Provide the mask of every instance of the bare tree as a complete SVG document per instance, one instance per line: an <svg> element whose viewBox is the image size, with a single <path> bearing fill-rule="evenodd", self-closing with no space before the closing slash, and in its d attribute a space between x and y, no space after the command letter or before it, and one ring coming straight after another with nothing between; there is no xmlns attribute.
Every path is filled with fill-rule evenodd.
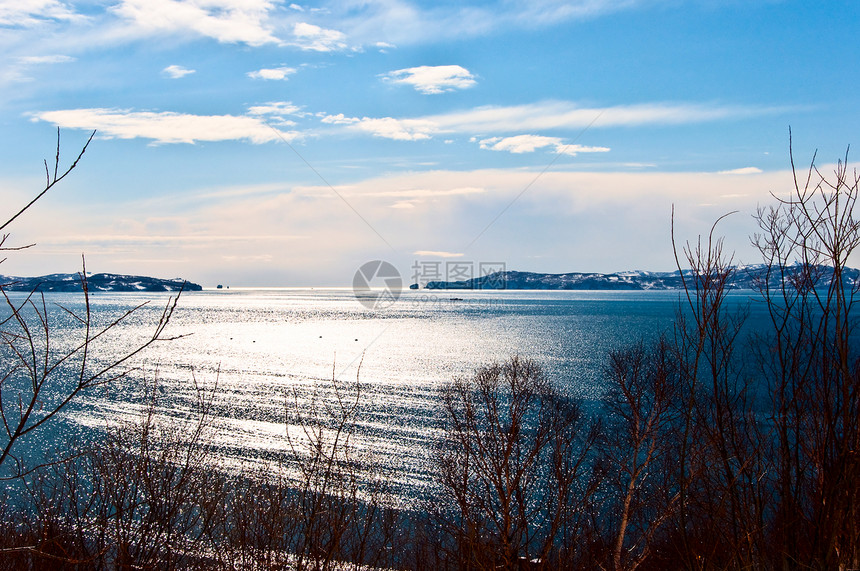
<svg viewBox="0 0 860 571"><path fill-rule="evenodd" d="M24 297L10 295L2 283L0 289L6 310L0 316L0 430L0 477L15 478L22 476L34 468L14 453L16 444L48 423L67 407L77 396L91 388L112 382L131 373L133 359L153 344L168 339L165 330L175 309L178 297L169 299L157 322L150 337L108 362L101 362L91 358L100 345L107 343L111 333L145 304L135 307L108 321L106 325L97 327L90 307L85 264L79 274L85 308L78 312L58 306L78 325L77 335L67 349L59 349L54 338L50 313L56 309L49 306L44 295L35 291ZM94 136L94 131L69 167L62 171L60 165L60 141L58 129L57 149L52 169L45 160L46 182L44 189L32 200L0 226L1 232L76 168ZM0 250L20 250L33 245L17 247L4 246L10 236L7 232L0 236Z"/></svg>
<svg viewBox="0 0 860 571"><path fill-rule="evenodd" d="M96 131L92 132L75 159L64 171L60 172L60 131L58 127L57 132L57 140L56 153L53 164L53 169L50 168L47 159L44 160L46 178L45 187L29 202L3 223L0 228L0 251L9 250L19 250L28 248L33 245L29 245L16 247L3 247L10 234L4 233L11 223L30 208L52 188L61 181L76 168L92 140L95 135Z"/></svg>
<svg viewBox="0 0 860 571"><path fill-rule="evenodd" d="M749 345L742 337L744 314L730 311L725 299L733 267L713 229L707 241L684 247L686 307L677 318L675 344L680 371L679 434L676 483L680 496L672 543L687 568L769 569L780 568L848 569L860 566L860 483L860 367L855 302L860 283L852 279L846 264L860 243L860 223L853 214L860 189L860 177L847 168L847 153L830 177L821 173L813 160L804 178L791 161L795 177L791 195L770 208L758 210L757 219L761 232L752 238L763 258L764 269L756 280L769 320L758 325Z"/></svg>
<svg viewBox="0 0 860 571"><path fill-rule="evenodd" d="M700 237L695 246L687 243L682 251L689 269L685 271L676 246L676 261L684 283L684 300L676 318L675 343L681 376L679 407L681 434L678 463L679 508L676 529L679 553L688 567L715 566L749 568L763 556L763 513L769 493L765 484L756 414L759 406L753 380L744 368L746 346L742 333L747 314L744 308L729 309L727 299L734 268L732 255L724 253L722 239L714 236L720 217L711 229L706 242Z"/></svg>
<svg viewBox="0 0 860 571"><path fill-rule="evenodd" d="M440 490L435 509L439 512L443 528L450 540L450 563L461 569L514 569L523 566L541 569L564 567L572 564L586 515L586 507L594 488L587 469L590 452L597 437L597 427L587 422L578 403L555 389L534 362L515 357L502 364L478 369L473 378L456 380L442 389L443 419L445 434L439 449Z"/></svg>
<svg viewBox="0 0 860 571"><path fill-rule="evenodd" d="M0 292L5 310L0 312L0 477L11 492L10 504L13 514L0 553L0 565L58 568L62 566L98 566L108 552L104 539L113 536L97 523L107 505L98 488L104 477L127 477L117 464L101 472L93 469L96 464L104 465L108 450L100 445L117 441L110 438L97 444L88 441L84 447L65 446L56 421L72 402L93 388L114 382L136 371L135 358L157 342L170 339L165 332L179 297L170 298L154 324L152 333L117 354L114 343L124 323L145 304L140 305L113 317L92 314L85 264L79 276L83 302L80 311L49 302L49 298L35 290L23 295L7 292L9 284L0 284ZM0 251L11 252L25 250L33 245L9 246L8 228L50 190L63 180L78 166L94 136L93 132L69 166L62 169L60 155L60 130L52 168L45 160L46 185L33 199L0 224ZM58 316L71 323L72 327L57 328Z"/></svg>
<svg viewBox="0 0 860 571"><path fill-rule="evenodd" d="M752 239L765 261L767 271L759 286L770 316L770 333L759 338L759 364L768 382L771 397L770 436L766 442L776 500L773 527L773 548L782 567L804 562L821 569L847 569L860 567L860 390L860 374L855 309L860 282L850 280L846 271L848 260L860 244L860 222L853 213L860 193L860 176L848 167L848 151L829 177L818 171L814 156L804 177L797 171L792 153L794 184L790 197L778 198L775 207L759 210L757 218L761 232Z"/></svg>
<svg viewBox="0 0 860 571"><path fill-rule="evenodd" d="M596 515L601 535L605 536L609 553L602 567L618 571L635 569L649 558L654 542L675 512L679 497L677 487L673 485L671 464L677 451L676 424L678 415L675 404L680 385L679 369L674 352L666 339L661 339L650 347L641 342L627 349L610 352L606 373L609 384L608 394L604 397L605 423L598 446L601 456L601 498L597 501L600 511Z"/></svg>

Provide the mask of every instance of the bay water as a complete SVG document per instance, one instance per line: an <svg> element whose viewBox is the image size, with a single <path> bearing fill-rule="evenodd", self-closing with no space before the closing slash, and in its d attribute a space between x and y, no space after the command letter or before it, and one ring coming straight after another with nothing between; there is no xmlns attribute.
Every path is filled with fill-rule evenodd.
<svg viewBox="0 0 860 571"><path fill-rule="evenodd" d="M176 339L158 342L129 363L138 368L117 382L90 390L67 410L64 420L79 431L97 431L114 422L135 421L146 407L145 386L158 398L158 412L165 418L186 416L201 395L211 401L208 437L215 446L217 461L226 468L253 465L274 469L294 448L303 422L331 413L332 407L357 405L352 442L370 469L387 475L397 492L408 496L430 484L428 467L438 432L438 388L452 379L473 374L475 369L516 355L537 361L557 388L578 398L597 402L604 392L603 369L609 352L671 331L682 293L675 291L406 291L388 307L369 308L358 302L351 289L231 289L183 293L165 334ZM93 345L91 368L111 362L148 338L170 297L159 293L91 293L90 310L96 325L105 326L135 306L145 304ZM57 354L80 340L81 328L70 313L85 313L82 294L45 294ZM750 307L750 292L732 292L729 306Z"/></svg>

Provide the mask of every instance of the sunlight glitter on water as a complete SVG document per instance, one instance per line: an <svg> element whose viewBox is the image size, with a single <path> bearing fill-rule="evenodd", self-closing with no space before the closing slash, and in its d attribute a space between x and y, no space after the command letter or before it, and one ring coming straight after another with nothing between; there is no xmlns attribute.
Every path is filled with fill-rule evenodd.
<svg viewBox="0 0 860 571"><path fill-rule="evenodd" d="M656 334L671 325L678 292L457 292L456 302L447 295L405 292L399 301L387 309L375 311L359 305L349 290L231 290L184 293L167 333L186 337L156 345L138 364L143 367L135 375L86 396L69 415L79 423L94 429L106 423L139 419L143 404L139 398L145 380L157 380L160 415L178 417L193 406L201 388L212 397L210 437L225 465L276 463L291 450L285 434L289 423L295 436L298 423L286 413L300 411L305 422L325 422L326 406L360 391L353 441L366 463L407 489L429 485L429 465L438 425L438 386L457 376L470 375L477 367L518 355L536 359L560 388L582 398L600 398L601 368L607 351ZM90 296L94 312L101 321L147 299L153 299L96 352L96 359L104 363L149 335L168 298L162 295L111 293ZM49 300L73 307L79 296L58 293Z"/></svg>

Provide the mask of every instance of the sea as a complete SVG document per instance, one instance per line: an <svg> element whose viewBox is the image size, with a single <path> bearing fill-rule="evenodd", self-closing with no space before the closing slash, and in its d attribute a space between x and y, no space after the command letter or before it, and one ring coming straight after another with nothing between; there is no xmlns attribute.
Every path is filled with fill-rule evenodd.
<svg viewBox="0 0 860 571"><path fill-rule="evenodd" d="M677 291L640 291L406 290L395 300L372 307L356 298L351 288L262 289L234 288L182 293L161 339L108 373L126 373L112 382L87 390L65 410L62 420L71 432L93 435L109 426L138 421L153 398L161 421L187 422L201 401L208 404L207 437L220 470L284 470L284 459L301 449L303 429L345 411L351 413L350 442L370 472L386 475L397 495L412 498L432 484L432 460L440 429L440 389L455 378L472 376L477 369L516 356L536 361L559 390L585 402L599 403L606 390L604 369L608 353L671 332L683 295ZM90 344L87 367L90 373L121 359L152 337L157 323L174 298L168 293L90 293L88 308L81 294L45 293L43 309L49 316L52 359L80 345L84 331L81 319L90 311L91 333L110 327ZM731 292L728 307L752 314L764 311L751 300L752 292ZM79 360L57 370L75 376Z"/></svg>

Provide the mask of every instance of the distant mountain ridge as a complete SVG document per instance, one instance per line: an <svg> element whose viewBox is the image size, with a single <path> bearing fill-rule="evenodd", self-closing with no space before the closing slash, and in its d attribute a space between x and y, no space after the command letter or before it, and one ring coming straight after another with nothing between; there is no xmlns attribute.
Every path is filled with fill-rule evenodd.
<svg viewBox="0 0 860 571"><path fill-rule="evenodd" d="M203 287L195 283L186 281L181 278L163 279L141 276L134 276L104 273L87 275L87 285L90 292L98 291L109 292L169 292L182 290L187 291L201 291ZM0 276L0 283L5 291L76 292L82 291L81 279L79 274L53 274L36 277L24 277Z"/></svg>
<svg viewBox="0 0 860 571"><path fill-rule="evenodd" d="M574 290L675 290L684 288L680 271L664 272L653 272L636 270L606 274L577 272L557 274L511 271L499 272L463 281L431 281L424 285L425 289L499 289ZM779 271L775 272L768 278L766 266L762 264L734 267L727 285L728 289L754 289L763 284L765 279L770 280L772 286L780 284ZM833 268L826 266L814 266L819 288L829 285L833 276ZM843 274L843 280L846 285L853 285L860 280L860 269L846 268ZM783 268L788 275L797 273L797 265ZM684 277L689 285L693 285L690 281L692 274L689 270L685 270ZM413 284L410 289L418 289L418 284Z"/></svg>

